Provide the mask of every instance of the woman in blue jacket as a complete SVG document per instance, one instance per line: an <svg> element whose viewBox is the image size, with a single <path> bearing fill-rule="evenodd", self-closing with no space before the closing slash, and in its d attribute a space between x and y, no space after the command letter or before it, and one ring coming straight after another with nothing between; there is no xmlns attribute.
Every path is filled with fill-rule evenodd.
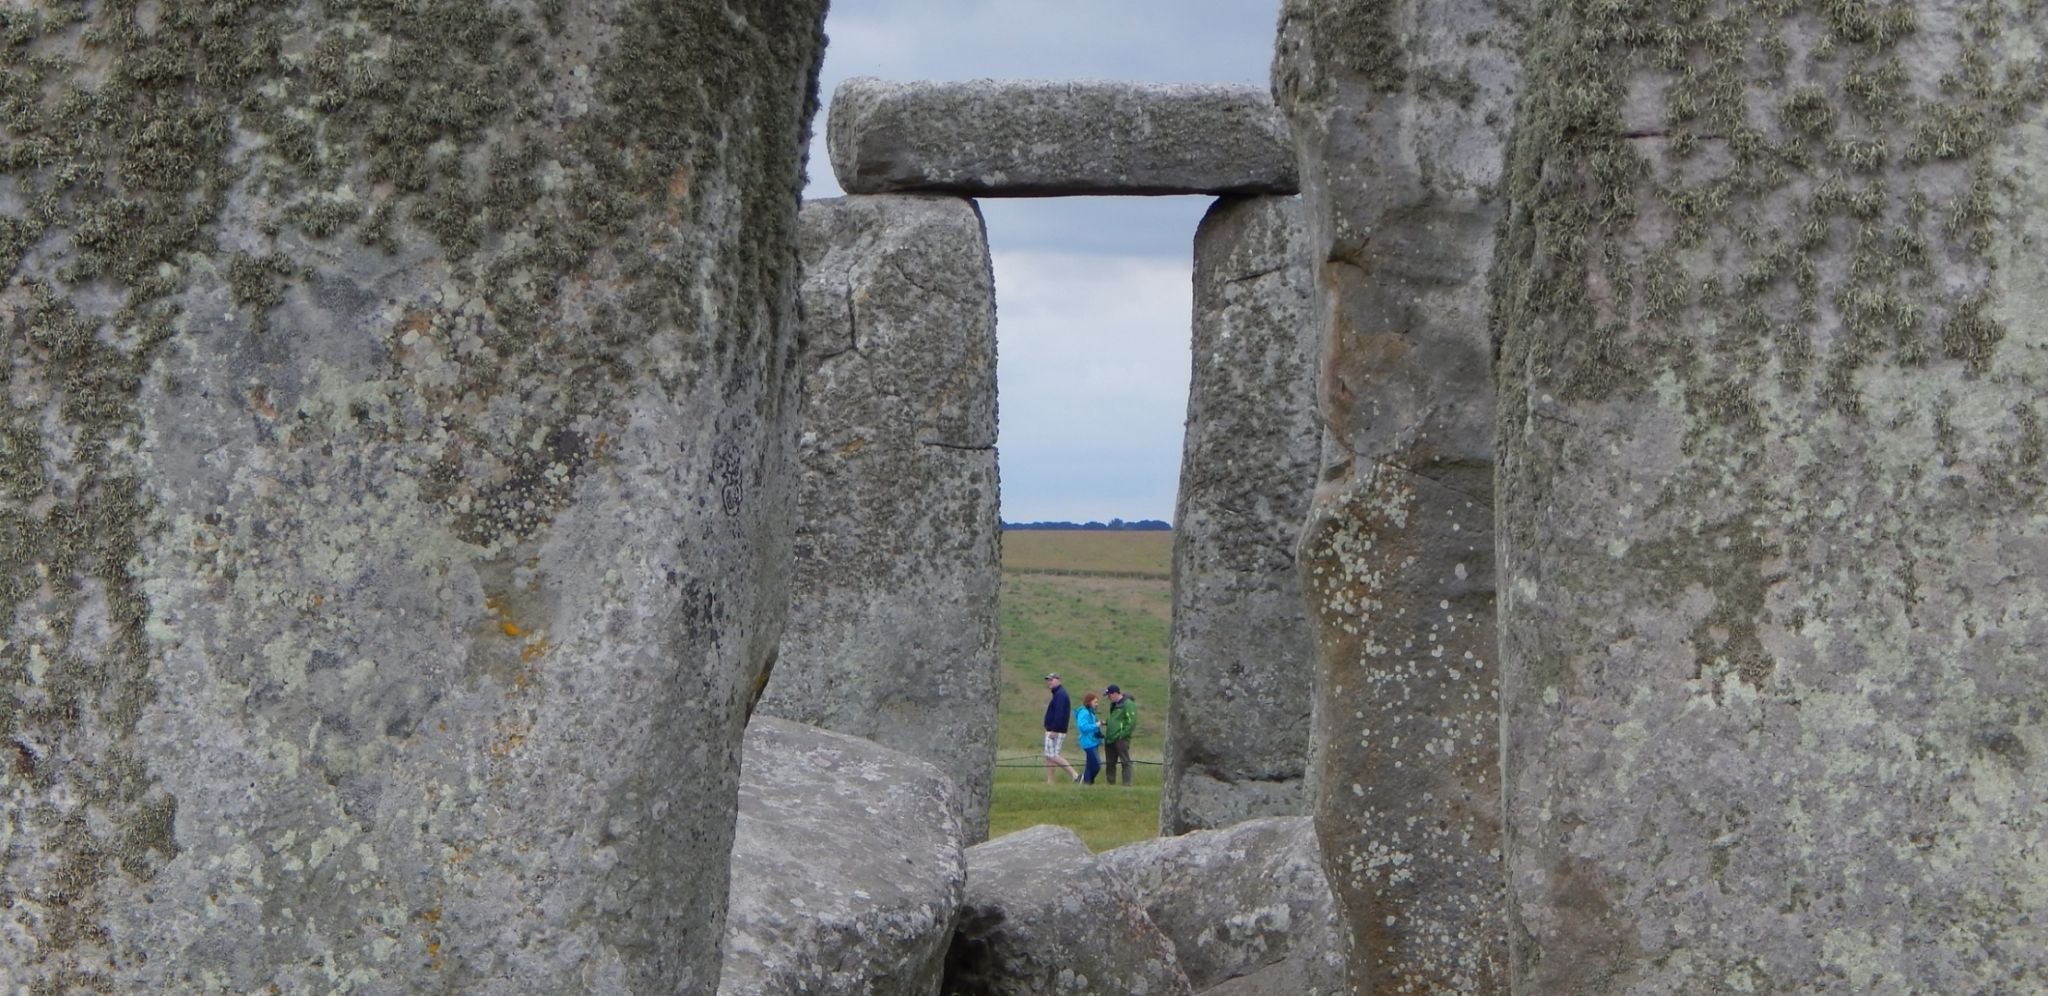
<svg viewBox="0 0 2048 996"><path fill-rule="evenodd" d="M1086 756L1083 784L1093 784L1102 765L1099 749L1102 742L1102 729L1094 708L1098 697L1091 692L1084 695L1081 706L1076 715L1079 734L1078 742Z"/></svg>

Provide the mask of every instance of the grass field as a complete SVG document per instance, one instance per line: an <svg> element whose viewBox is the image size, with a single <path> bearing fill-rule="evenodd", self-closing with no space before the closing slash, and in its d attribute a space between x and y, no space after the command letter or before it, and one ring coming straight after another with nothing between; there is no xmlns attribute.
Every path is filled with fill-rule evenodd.
<svg viewBox="0 0 2048 996"><path fill-rule="evenodd" d="M1171 615L1170 532L1006 531L1000 618L1000 653L1003 673L998 722L999 746L991 816L991 836L1046 822L1069 826L1097 851L1156 835L1160 768L1140 762L1133 787L1045 784L1039 748L1047 693L1042 676L1050 670L1060 673L1076 708L1084 694L1117 682L1139 705L1140 727L1133 746L1134 759L1157 762L1161 754L1167 702L1167 646ZM1066 756L1079 770L1084 757L1070 735Z"/></svg>
<svg viewBox="0 0 2048 996"><path fill-rule="evenodd" d="M1007 572L1101 573L1142 575L1170 581L1173 533L1164 531L1010 530L1003 535L1002 567Z"/></svg>

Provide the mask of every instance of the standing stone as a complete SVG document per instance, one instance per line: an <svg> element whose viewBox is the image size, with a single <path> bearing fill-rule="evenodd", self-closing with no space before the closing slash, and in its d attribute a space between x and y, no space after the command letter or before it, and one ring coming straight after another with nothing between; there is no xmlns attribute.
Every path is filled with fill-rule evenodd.
<svg viewBox="0 0 2048 996"><path fill-rule="evenodd" d="M1507 188L1511 210L1498 253L1503 679L1509 865L1518 939L1512 972L1517 992L2039 992L2048 989L2048 669L2048 318L2047 24L2033 3L1920 1L1883 4L1791 3L1758 20L1713 6L1631 11L1556 4L1536 22Z"/></svg>
<svg viewBox="0 0 2048 996"><path fill-rule="evenodd" d="M937 996L965 881L965 846L952 782L936 766L865 740L757 714L745 735L720 996L879 996Z"/></svg>
<svg viewBox="0 0 2048 996"><path fill-rule="evenodd" d="M969 843L985 839L994 766L998 678L996 609L1000 577L999 489L996 453L996 351L993 276L982 220L973 202L951 197L884 195L807 202L802 213L804 331L801 468L790 619L761 710L797 721L867 738L936 763L956 781Z"/></svg>
<svg viewBox="0 0 2048 996"><path fill-rule="evenodd" d="M1152 84L1100 81L979 80L964 82L890 82L859 76L841 83L832 98L827 137L834 173L843 190L855 193L934 191L976 196L1207 194L1294 194L1298 187L1285 125L1265 88L1219 84Z"/></svg>
<svg viewBox="0 0 2048 996"><path fill-rule="evenodd" d="M715 988L743 712L779 636L794 489L796 213L821 35L821 0L628 0L606 4L10 4L0 16L0 321L6 322L0 476L0 978L37 992L708 992Z"/></svg>
<svg viewBox="0 0 2048 996"><path fill-rule="evenodd" d="M1318 658L1315 817L1331 882L1350 924L1355 992L1503 992L1508 947L1503 908L1492 532L1493 406L1487 326L1488 278L1511 91L1518 83L1511 36L1493 0L1322 3L1287 0L1273 80L1300 150L1311 245L1321 293L1326 461L1301 543L1302 569Z"/></svg>
<svg viewBox="0 0 2048 996"><path fill-rule="evenodd" d="M1170 663L1171 690L1160 806L1161 833L1169 835L1305 811L1314 658L1293 549L1316 481L1321 425L1316 406L1316 361L1322 334L1313 317L1313 287L1300 202L1295 198L1220 199L1203 219L1195 236L1193 370L1174 536L1174 608Z"/></svg>

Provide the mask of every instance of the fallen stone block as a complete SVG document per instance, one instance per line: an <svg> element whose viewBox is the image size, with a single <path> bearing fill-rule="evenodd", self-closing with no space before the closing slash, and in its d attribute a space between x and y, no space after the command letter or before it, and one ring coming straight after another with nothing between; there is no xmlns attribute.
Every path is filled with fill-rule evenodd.
<svg viewBox="0 0 2048 996"><path fill-rule="evenodd" d="M1172 940L1182 969L1198 992L1238 981L1237 993L1285 993L1289 996L1315 996L1345 991L1344 928L1324 873L1311 821L1304 816L1258 819L1230 827L1138 842L1100 854L1096 859L1109 872L1130 884L1154 924Z"/></svg>
<svg viewBox="0 0 2048 996"><path fill-rule="evenodd" d="M1306 230L1299 198L1220 199L1202 220L1195 235L1193 365L1174 534L1174 607L1170 659L1170 699L1160 806L1160 830L1168 835L1307 811L1314 653L1293 549L1316 484L1322 438L1316 391L1321 333L1315 310Z"/></svg>
<svg viewBox="0 0 2048 996"><path fill-rule="evenodd" d="M982 80L966 82L892 82L861 76L842 82L833 96L826 135L837 182L848 192L936 191L978 196L1214 194L1290 194L1297 191L1295 163L1285 124L1265 87L1209 84L1149 84L1103 81Z"/></svg>
<svg viewBox="0 0 2048 996"><path fill-rule="evenodd" d="M804 330L799 448L800 464L790 608L778 659L758 709L769 714L874 740L940 765L955 783L969 843L984 839L994 765L998 674L996 605L1000 579L1000 526L996 438L995 300L987 242L973 202L944 196L882 195L807 202L800 213Z"/></svg>
<svg viewBox="0 0 2048 996"><path fill-rule="evenodd" d="M949 996L1042 996L1110 993L1150 996L1191 993L1191 986L1177 962L1173 943L1154 924L1128 882L1105 868L1073 831L1061 827L1040 825L967 849L968 886L952 945L947 955L944 991Z"/></svg>
<svg viewBox="0 0 2048 996"><path fill-rule="evenodd" d="M934 765L862 739L757 714L745 736L721 980L720 996L911 994L936 995L965 880L964 840L950 782Z"/></svg>

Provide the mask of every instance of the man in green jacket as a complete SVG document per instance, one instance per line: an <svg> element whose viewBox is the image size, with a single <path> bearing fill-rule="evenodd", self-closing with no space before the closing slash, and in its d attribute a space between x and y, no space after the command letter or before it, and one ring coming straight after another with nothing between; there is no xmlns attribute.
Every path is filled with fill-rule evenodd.
<svg viewBox="0 0 2048 996"><path fill-rule="evenodd" d="M1115 782L1119 760L1122 765L1122 784L1129 787L1132 783L1132 764L1130 756L1130 742L1137 726L1137 710L1135 700L1125 695L1117 685L1111 683L1105 691L1111 707L1104 725L1104 750L1106 757L1106 767L1102 784Z"/></svg>

